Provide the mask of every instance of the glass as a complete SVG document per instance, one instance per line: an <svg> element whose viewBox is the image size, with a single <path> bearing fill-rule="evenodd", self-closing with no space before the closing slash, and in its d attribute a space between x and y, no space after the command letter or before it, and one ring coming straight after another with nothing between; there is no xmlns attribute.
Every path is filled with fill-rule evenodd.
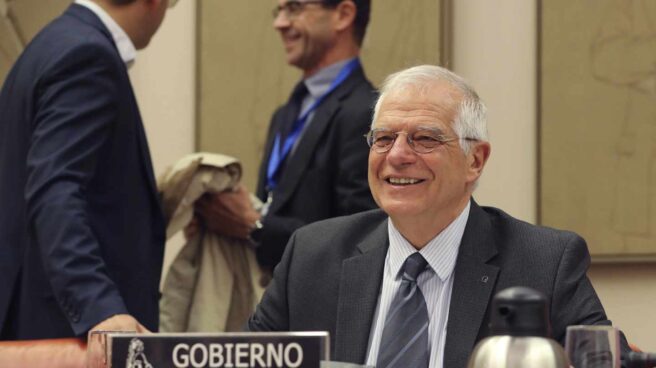
<svg viewBox="0 0 656 368"><path fill-rule="evenodd" d="M401 134L405 134L407 142L413 151L417 153L429 153L446 143L460 139L459 137L448 136L444 134L438 129L421 129L411 132L394 132L381 128L371 130L365 136L368 146L378 153L384 153L390 151L396 139ZM467 137L463 140L476 141L476 139Z"/></svg>
<svg viewBox="0 0 656 368"><path fill-rule="evenodd" d="M324 0L310 0L304 1L292 0L288 1L281 5L277 5L272 11L272 15L274 19L278 17L281 12L282 12L286 15L287 19L292 19L296 17L304 10L306 5L313 4L323 4Z"/></svg>
<svg viewBox="0 0 656 368"><path fill-rule="evenodd" d="M565 349L571 363L574 368L620 368L619 332L615 327L609 326L587 326L579 325L567 327Z"/></svg>

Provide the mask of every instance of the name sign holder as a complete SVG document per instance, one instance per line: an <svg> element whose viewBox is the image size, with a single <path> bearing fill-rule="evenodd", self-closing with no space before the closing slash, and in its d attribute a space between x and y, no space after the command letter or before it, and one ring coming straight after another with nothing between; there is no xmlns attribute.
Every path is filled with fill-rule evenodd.
<svg viewBox="0 0 656 368"><path fill-rule="evenodd" d="M216 368L321 368L323 361L329 361L329 333L324 332L210 333L173 333L143 334L103 331L91 333L88 341L87 360L90 368Z"/></svg>

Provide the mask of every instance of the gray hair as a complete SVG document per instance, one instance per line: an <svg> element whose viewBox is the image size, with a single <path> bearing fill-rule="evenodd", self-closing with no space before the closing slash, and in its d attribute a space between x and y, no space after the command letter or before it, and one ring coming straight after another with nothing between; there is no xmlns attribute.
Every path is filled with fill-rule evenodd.
<svg viewBox="0 0 656 368"><path fill-rule="evenodd" d="M453 129L459 138L461 148L465 154L469 153L472 145L466 138L484 141L488 141L486 114L487 108L474 89L461 77L445 68L431 65L421 65L406 69L390 75L384 81L380 95L375 105L372 126L376 121L382 101L391 93L410 88L426 91L437 82L446 82L462 95L453 124Z"/></svg>

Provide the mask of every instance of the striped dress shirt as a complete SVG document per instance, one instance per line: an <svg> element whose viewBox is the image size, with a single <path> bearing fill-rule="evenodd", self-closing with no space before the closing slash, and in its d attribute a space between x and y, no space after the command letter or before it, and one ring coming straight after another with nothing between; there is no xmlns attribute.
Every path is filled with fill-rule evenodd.
<svg viewBox="0 0 656 368"><path fill-rule="evenodd" d="M459 248L468 218L470 207L470 202L452 223L420 250L421 255L427 260L429 266L418 278L418 285L424 296L427 305L429 317L429 333L430 359L429 368L442 368L447 322L453 282L453 273ZM401 283L401 277L400 270L406 258L417 251L399 232L390 219L388 223L388 233L390 245L386 257L384 271L383 282L370 334L368 354L366 362L367 366L375 366L386 317L392 301Z"/></svg>

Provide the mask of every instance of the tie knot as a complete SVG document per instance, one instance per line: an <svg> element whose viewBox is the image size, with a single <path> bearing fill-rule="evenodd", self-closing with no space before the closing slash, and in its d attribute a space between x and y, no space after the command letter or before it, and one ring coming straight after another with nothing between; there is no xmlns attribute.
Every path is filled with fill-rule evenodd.
<svg viewBox="0 0 656 368"><path fill-rule="evenodd" d="M295 101L295 102L300 104L304 97L308 94L308 90L303 80L296 85L290 97L290 101Z"/></svg>
<svg viewBox="0 0 656 368"><path fill-rule="evenodd" d="M416 282L418 275L422 273L425 269L428 263L424 258L419 252L415 252L406 259L403 266L403 274L402 278L412 282Z"/></svg>

